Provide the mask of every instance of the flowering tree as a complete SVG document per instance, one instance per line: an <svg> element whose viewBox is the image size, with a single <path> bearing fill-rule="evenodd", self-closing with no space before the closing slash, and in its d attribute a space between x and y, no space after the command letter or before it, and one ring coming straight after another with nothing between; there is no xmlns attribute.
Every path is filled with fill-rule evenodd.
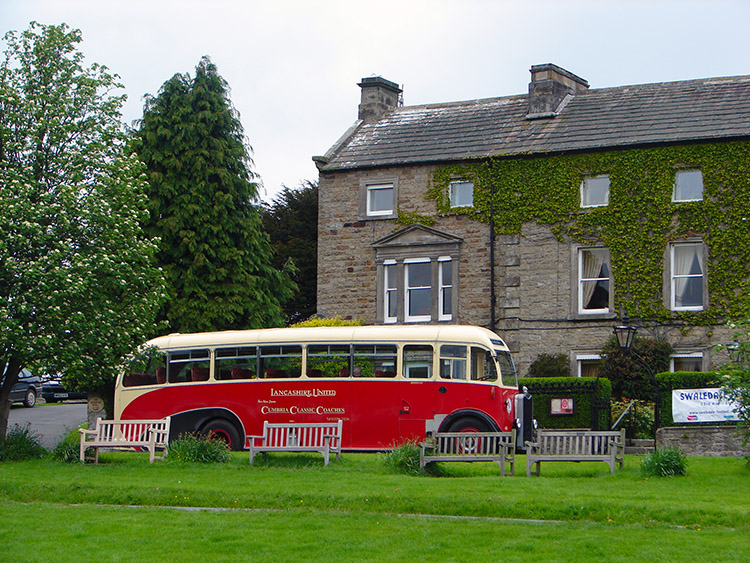
<svg viewBox="0 0 750 563"><path fill-rule="evenodd" d="M4 440L9 412L8 396L23 366L35 367L63 375L65 384L76 390L103 391L112 381L124 357L154 332L153 320L164 292L162 274L154 264L155 244L145 236L140 226L145 217L145 177L142 164L127 151L127 139L120 117L124 96L113 94L121 85L102 65L83 66L83 54L76 49L82 34L63 25L48 26L32 23L27 31L7 33L5 56L0 67L0 440Z"/></svg>
<svg viewBox="0 0 750 563"><path fill-rule="evenodd" d="M735 342L730 349L732 358L731 362L720 369L723 396L726 400L737 404L737 414L740 421L739 426L744 432L744 443L747 444L750 439L750 320L746 320L729 324L735 332Z"/></svg>

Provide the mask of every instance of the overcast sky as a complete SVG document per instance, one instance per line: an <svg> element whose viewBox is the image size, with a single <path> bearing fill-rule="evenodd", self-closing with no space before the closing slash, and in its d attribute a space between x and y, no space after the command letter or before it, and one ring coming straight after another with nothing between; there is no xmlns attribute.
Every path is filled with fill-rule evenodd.
<svg viewBox="0 0 750 563"><path fill-rule="evenodd" d="M121 77L129 97L125 110L126 123L142 117L143 94L157 94L161 85L176 73L191 73L203 55L209 55L231 88L231 100L238 111L254 155L255 169L264 183L263 198L270 201L283 185L295 188L301 181L318 179L312 156L324 154L357 118L361 78L378 75L403 85L406 106L527 93L531 65L552 62L587 80L595 88L709 77L750 74L750 0L658 0L644 1L602 0L397 0L0 0L0 32L26 29L32 20L47 24L65 23L83 31L82 49L88 61L104 64Z"/></svg>

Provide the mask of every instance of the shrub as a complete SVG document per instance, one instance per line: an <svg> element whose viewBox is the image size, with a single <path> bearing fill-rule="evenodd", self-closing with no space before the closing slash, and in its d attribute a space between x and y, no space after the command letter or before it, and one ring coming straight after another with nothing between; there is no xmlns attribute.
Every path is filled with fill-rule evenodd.
<svg viewBox="0 0 750 563"><path fill-rule="evenodd" d="M71 432L55 446L51 453L53 460L62 462L71 463L78 462L80 454L80 436L76 429L76 431ZM91 450L87 450L87 454L91 452Z"/></svg>
<svg viewBox="0 0 750 563"><path fill-rule="evenodd" d="M394 472L405 473L411 475L419 475L425 472L420 466L420 449L416 440L407 440L397 445L391 450L383 454L383 460L386 466Z"/></svg>
<svg viewBox="0 0 750 563"><path fill-rule="evenodd" d="M612 396L616 398L626 397L654 401L656 391L653 377L638 360L639 356L654 374L669 371L669 363L673 348L666 340L643 338L636 336L632 348L633 354L629 354L621 350L614 336L609 340L603 349L604 357L599 375L610 380L612 384Z"/></svg>
<svg viewBox="0 0 750 563"><path fill-rule="evenodd" d="M675 446L657 449L646 455L641 463L641 471L646 476L666 477L675 476L683 476L687 474L687 457L680 449Z"/></svg>
<svg viewBox="0 0 750 563"><path fill-rule="evenodd" d="M314 316L309 319L290 325L292 327L327 327L350 326L358 326L363 325L363 319L344 319L339 316L329 318Z"/></svg>
<svg viewBox="0 0 750 563"><path fill-rule="evenodd" d="M31 430L28 424L22 427L17 424L7 432L5 442L0 444L0 461L17 461L30 459L41 458L47 454L47 450L41 445L39 436Z"/></svg>
<svg viewBox="0 0 750 563"><path fill-rule="evenodd" d="M226 463L231 460L231 456L228 446L225 441L208 436L204 436L192 434L184 434L169 444L169 451L168 460L179 462L206 463Z"/></svg>
<svg viewBox="0 0 750 563"><path fill-rule="evenodd" d="M529 368L528 377L570 377L570 370L568 358L565 354L549 355L551 354L540 354L532 363Z"/></svg>
<svg viewBox="0 0 750 563"><path fill-rule="evenodd" d="M628 437L633 437L637 439L644 439L653 438L654 412L654 403L635 399L633 405L620 423L619 428L625 427L629 428ZM612 401L611 424L614 424L631 402L628 398L621 401Z"/></svg>

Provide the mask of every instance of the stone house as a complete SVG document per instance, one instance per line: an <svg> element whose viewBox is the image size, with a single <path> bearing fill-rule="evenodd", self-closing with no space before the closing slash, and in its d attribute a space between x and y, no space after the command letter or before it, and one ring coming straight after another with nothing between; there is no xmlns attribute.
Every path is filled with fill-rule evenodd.
<svg viewBox="0 0 750 563"><path fill-rule="evenodd" d="M698 80L594 89L583 79L554 64L533 65L528 93L514 96L418 106L402 106L400 86L378 76L362 79L358 120L324 156L314 158L319 170L318 314L363 319L367 324L450 323L483 325L497 331L511 347L522 376L539 354L566 354L573 375L595 375L602 350L619 316L628 315L652 335L669 339L674 348L673 370L707 370L727 359L716 347L732 340L725 322L743 311L750 272L750 96L750 76Z"/></svg>

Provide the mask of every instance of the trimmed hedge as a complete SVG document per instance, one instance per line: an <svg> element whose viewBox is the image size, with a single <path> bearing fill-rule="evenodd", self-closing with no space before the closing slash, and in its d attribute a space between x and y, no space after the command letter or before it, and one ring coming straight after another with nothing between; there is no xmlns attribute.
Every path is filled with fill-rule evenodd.
<svg viewBox="0 0 750 563"><path fill-rule="evenodd" d="M575 378L571 377L541 378L519 378L519 390L526 386L533 398L534 414L540 428L548 429L553 428L589 428L595 430L609 430L610 419L611 382L604 378ZM551 415L551 400L556 398L573 398L575 411L571 414Z"/></svg>

